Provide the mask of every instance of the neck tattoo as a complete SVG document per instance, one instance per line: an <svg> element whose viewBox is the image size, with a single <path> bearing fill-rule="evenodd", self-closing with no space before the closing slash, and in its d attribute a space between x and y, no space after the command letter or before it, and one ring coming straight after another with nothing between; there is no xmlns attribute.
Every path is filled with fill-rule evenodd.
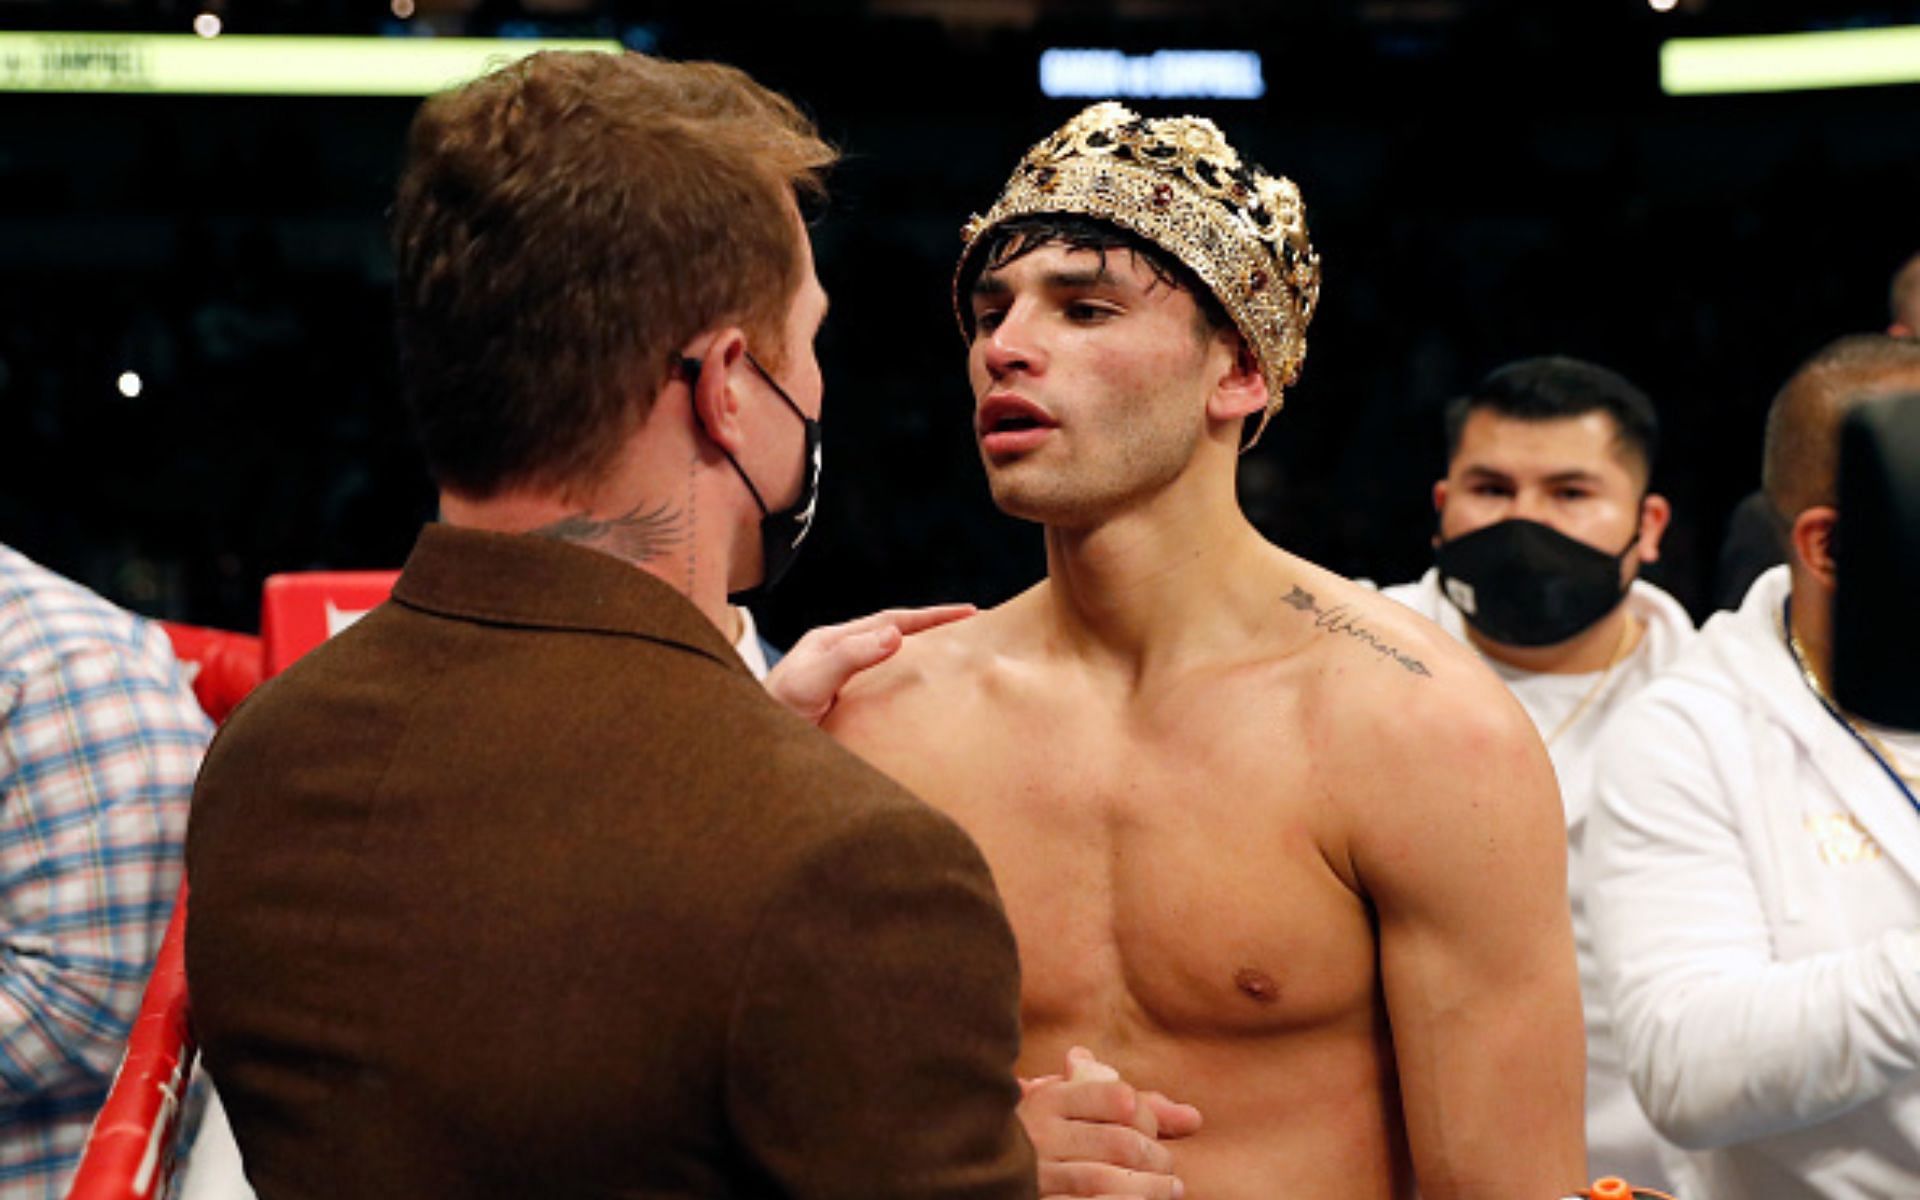
<svg viewBox="0 0 1920 1200"><path fill-rule="evenodd" d="M691 600L695 594L697 551L697 507L695 503L695 488L699 459L698 453L690 455L688 463L684 540L687 548L686 561L685 594Z"/></svg>
<svg viewBox="0 0 1920 1200"><path fill-rule="evenodd" d="M652 562L664 557L688 536L684 515L664 501L649 508L644 501L627 512L604 519L596 519L583 511L534 530L534 534L583 544L634 563Z"/></svg>

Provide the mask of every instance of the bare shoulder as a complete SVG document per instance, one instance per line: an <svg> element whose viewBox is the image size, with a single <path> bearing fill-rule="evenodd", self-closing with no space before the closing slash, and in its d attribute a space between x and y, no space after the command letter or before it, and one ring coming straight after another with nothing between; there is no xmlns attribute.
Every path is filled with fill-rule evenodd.
<svg viewBox="0 0 1920 1200"><path fill-rule="evenodd" d="M1278 608L1290 634L1299 637L1302 655L1313 664L1328 702L1377 708L1384 703L1402 711L1423 709L1430 703L1445 707L1484 695L1504 698L1506 689L1473 652L1414 610L1372 589L1298 560L1281 582Z"/></svg>
<svg viewBox="0 0 1920 1200"><path fill-rule="evenodd" d="M1003 660L1005 648L1020 620L1020 598L963 620L911 635L891 658L859 674L844 687L822 727L835 738L864 753L876 743L894 745L929 735L978 698Z"/></svg>
<svg viewBox="0 0 1920 1200"><path fill-rule="evenodd" d="M1328 814L1321 849L1344 882L1365 899L1375 923L1379 971L1411 1156L1423 1191L1456 1196L1508 1175L1518 1182L1500 1194L1558 1195L1581 1176L1581 1027L1576 959L1567 907L1564 815L1550 762L1532 724L1504 684L1466 647L1408 607L1325 573L1306 568L1279 589L1298 622L1307 755L1317 776L1314 797Z"/></svg>
<svg viewBox="0 0 1920 1200"><path fill-rule="evenodd" d="M1312 665L1309 682L1314 743L1326 753L1325 766L1345 782L1339 790L1362 821L1423 825L1429 818L1457 816L1464 805L1530 821L1557 833L1562 827L1553 770L1533 725L1510 692L1476 655L1418 613L1376 592L1318 568L1303 567L1281 597L1282 605L1309 632L1301 654Z"/></svg>

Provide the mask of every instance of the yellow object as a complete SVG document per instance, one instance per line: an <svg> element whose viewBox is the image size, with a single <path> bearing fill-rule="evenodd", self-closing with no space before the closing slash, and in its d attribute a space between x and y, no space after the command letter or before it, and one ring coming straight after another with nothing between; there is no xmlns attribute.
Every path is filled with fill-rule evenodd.
<svg viewBox="0 0 1920 1200"><path fill-rule="evenodd" d="M32 32L0 34L0 92L377 96L422 96L464 83L494 67L543 49L621 52L615 41L542 39L323 37L230 35L217 36Z"/></svg>
<svg viewBox="0 0 1920 1200"><path fill-rule="evenodd" d="M1674 96L1811 90L1920 82L1920 25L1791 34L1716 38L1675 38L1664 43L1660 50L1660 76L1663 93Z"/></svg>

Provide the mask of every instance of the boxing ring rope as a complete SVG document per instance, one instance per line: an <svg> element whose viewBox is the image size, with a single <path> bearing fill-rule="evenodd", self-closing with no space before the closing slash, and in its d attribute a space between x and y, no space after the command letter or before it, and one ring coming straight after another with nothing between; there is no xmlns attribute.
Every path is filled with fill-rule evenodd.
<svg viewBox="0 0 1920 1200"><path fill-rule="evenodd" d="M170 1193L187 1089L197 1057L184 959L189 886L183 879L116 1076L92 1129L67 1197L71 1200L164 1200ZM252 688L386 599L399 573L395 571L297 572L269 577L263 590L261 637L162 621L203 709L216 722L222 721Z"/></svg>

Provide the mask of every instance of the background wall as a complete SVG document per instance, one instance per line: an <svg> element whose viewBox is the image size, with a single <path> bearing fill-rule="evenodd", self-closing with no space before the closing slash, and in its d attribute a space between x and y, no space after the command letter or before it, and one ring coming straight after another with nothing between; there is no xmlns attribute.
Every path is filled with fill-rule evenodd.
<svg viewBox="0 0 1920 1200"><path fill-rule="evenodd" d="M828 383L826 489L814 542L761 618L776 639L889 603L1006 598L1042 571L1038 533L991 508L971 443L969 398L946 292L962 220L988 205L1020 153L1080 105L1037 95L1037 53L1061 45L1258 49L1269 91L1261 101L1136 106L1212 115L1246 155L1300 183L1327 277L1303 380L1241 474L1247 511L1279 543L1344 572L1397 582L1426 566L1442 403L1499 362L1549 351L1589 357L1627 373L1661 406L1668 446L1657 481L1678 512L1658 576L1699 615L1713 604L1713 563L1729 508L1757 483L1761 420L1771 395L1797 362L1834 335L1884 327L1888 277L1920 244L1920 87L1706 100L1662 98L1653 73L1661 36L1832 21L1833 6L1743 5L1739 21L1695 3L1663 17L1641 3L1276 5L1252 15L1221 5L842 3L781 6L567 4L561 13L489 4L438 14L442 30L610 34L674 57L722 57L799 98L847 154L815 241L834 309L820 348ZM263 576L280 569L398 565L432 502L395 393L383 220L413 102L381 100L0 95L0 538L142 612L251 629ZM0 3L0 25L185 27L183 6ZM232 5L229 31L375 32L396 22L337 4ZM115 387L127 369L143 378L137 398ZM1860 19L1920 19L1883 6Z"/></svg>

